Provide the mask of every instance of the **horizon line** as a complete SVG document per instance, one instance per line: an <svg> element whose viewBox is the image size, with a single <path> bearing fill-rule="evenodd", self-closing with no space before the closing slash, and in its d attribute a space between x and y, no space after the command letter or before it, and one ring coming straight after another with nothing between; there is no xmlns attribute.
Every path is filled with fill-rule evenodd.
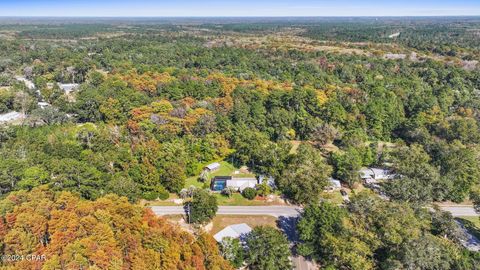
<svg viewBox="0 0 480 270"><path fill-rule="evenodd" d="M37 15L20 15L16 16L6 15L0 15L0 18L402 18L409 17L413 18L424 17L480 17L480 14L475 14L467 15L463 14L455 15L429 15L424 15L349 15L309 16L305 15L287 16L277 16L273 15L251 16L244 15L234 16L221 16L223 15L214 16L149 16L136 15L132 16L122 16L124 15L116 16L105 15L103 16L90 16L86 15L66 16Z"/></svg>

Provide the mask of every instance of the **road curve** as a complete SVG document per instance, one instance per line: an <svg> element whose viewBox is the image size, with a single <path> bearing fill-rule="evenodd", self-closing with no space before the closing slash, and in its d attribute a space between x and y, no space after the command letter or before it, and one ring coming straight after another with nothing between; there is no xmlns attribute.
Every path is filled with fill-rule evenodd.
<svg viewBox="0 0 480 270"><path fill-rule="evenodd" d="M217 215L268 215L276 217L284 216L287 217L298 216L301 212L303 208L296 206L219 206L218 210ZM480 216L474 210L472 206L442 206L441 209L450 212L454 217L465 216ZM152 211L157 215L161 216L166 215L186 214L182 206L151 206Z"/></svg>
<svg viewBox="0 0 480 270"><path fill-rule="evenodd" d="M219 215L268 215L276 217L285 216L285 217L298 216L302 208L295 206L220 206L216 214ZM161 216L166 215L185 214L183 206L151 206L152 211L157 215Z"/></svg>

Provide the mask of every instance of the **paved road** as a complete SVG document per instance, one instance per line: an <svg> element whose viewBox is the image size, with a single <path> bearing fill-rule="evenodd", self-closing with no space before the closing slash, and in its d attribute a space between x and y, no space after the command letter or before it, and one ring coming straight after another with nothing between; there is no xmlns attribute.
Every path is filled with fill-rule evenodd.
<svg viewBox="0 0 480 270"><path fill-rule="evenodd" d="M465 216L480 216L474 210L472 206L441 206L440 208L445 211L451 212L454 217Z"/></svg>
<svg viewBox="0 0 480 270"><path fill-rule="evenodd" d="M217 215L270 215L276 217L284 216L285 217L291 217L298 216L302 208L295 206L219 206L219 211L218 209ZM444 206L440 208L446 211L451 212L454 217L463 216L479 216L474 210L471 206ZM152 206L151 208L155 214L160 216L165 215L184 214L185 212L182 206Z"/></svg>
<svg viewBox="0 0 480 270"><path fill-rule="evenodd" d="M291 206L219 206L218 210L217 215L270 215L276 217L282 216L287 217L298 216L301 210L301 207ZM185 214L183 206L152 206L151 208L155 214L160 216L164 215Z"/></svg>

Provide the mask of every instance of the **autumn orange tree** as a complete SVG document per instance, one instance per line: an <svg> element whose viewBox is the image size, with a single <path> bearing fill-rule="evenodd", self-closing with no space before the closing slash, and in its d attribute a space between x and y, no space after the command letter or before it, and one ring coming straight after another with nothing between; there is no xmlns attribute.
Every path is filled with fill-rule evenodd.
<svg viewBox="0 0 480 270"><path fill-rule="evenodd" d="M90 202L68 192L52 192L45 185L28 192L24 191L14 192L0 202L0 230L1 254L15 254L26 257L22 260L0 262L0 269L4 266L11 269L164 269L231 269L228 263L221 257L214 241L210 236L202 234L197 237L173 225L164 219L155 216L151 210L129 203L126 198L109 195ZM44 259L36 261L27 260L26 255L45 255Z"/></svg>

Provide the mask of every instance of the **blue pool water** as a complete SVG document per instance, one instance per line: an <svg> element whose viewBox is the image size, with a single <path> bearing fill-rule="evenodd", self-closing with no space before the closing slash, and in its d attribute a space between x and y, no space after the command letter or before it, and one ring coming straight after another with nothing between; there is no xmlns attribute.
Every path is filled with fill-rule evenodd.
<svg viewBox="0 0 480 270"><path fill-rule="evenodd" d="M226 186L226 181L224 180L218 180L214 182L213 186L213 190L216 191L222 191Z"/></svg>

